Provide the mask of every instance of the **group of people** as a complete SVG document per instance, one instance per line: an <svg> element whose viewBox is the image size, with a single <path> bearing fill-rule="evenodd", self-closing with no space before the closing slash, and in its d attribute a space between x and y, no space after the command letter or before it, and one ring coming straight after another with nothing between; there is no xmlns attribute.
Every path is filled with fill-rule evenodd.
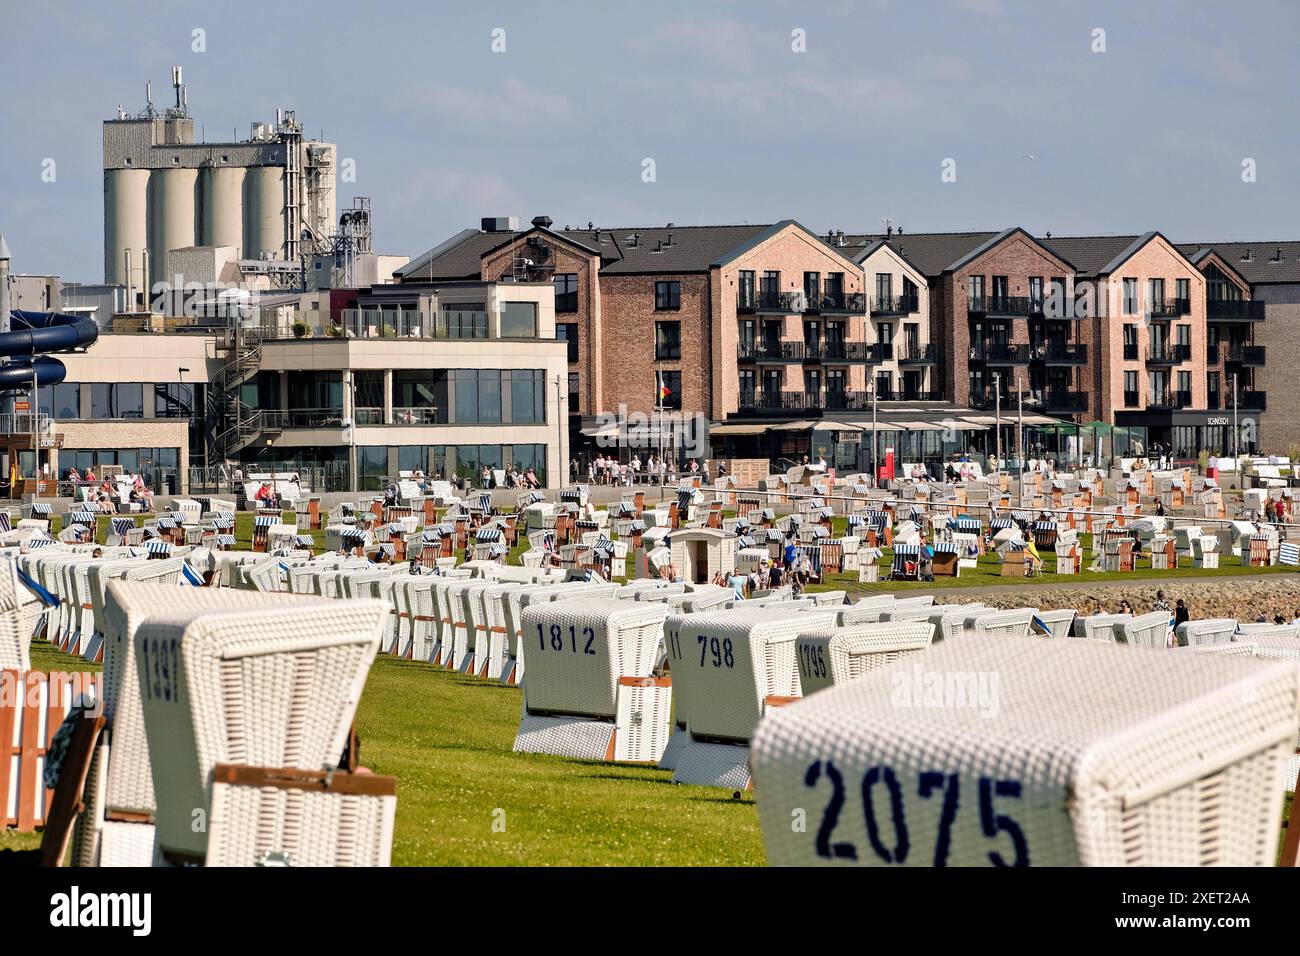
<svg viewBox="0 0 1300 956"><path fill-rule="evenodd" d="M668 458L652 454L643 462L635 452L628 461L623 462L599 452L586 466L586 479L588 484L630 486L641 483L650 483L662 485L677 483L679 473L676 463ZM693 458L679 470L681 477L702 477L705 481L709 480L708 464ZM578 458L574 458L570 464L570 474L574 483L581 481L582 471ZM719 478L726 475L726 467L720 464L718 468Z"/></svg>
<svg viewBox="0 0 1300 956"><path fill-rule="evenodd" d="M535 489L542 486L532 466L526 469L508 463L503 472L504 487L514 489ZM485 464L482 468L480 475L481 488L492 489L499 486L494 471L490 466Z"/></svg>
<svg viewBox="0 0 1300 956"><path fill-rule="evenodd" d="M114 514L118 512L117 486L107 478L101 480L96 476L92 467L88 467L84 474L73 466L68 472L67 480L77 487L94 486L86 489L85 498L86 504L93 504L100 513ZM127 498L131 503L139 505L139 509L148 512L153 512L153 492L144 482L140 475L135 475Z"/></svg>

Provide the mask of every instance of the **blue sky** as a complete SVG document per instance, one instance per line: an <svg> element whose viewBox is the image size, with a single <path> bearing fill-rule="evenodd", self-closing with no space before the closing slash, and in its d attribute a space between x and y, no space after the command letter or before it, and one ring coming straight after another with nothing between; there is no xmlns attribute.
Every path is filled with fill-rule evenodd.
<svg viewBox="0 0 1300 956"><path fill-rule="evenodd" d="M877 230L887 215L910 231L999 229L1016 223L1036 232L1087 234L1162 230L1174 240L1300 238L1300 134L1296 98L1300 3L1017 3L1010 0L780 2L417 2L16 4L9 0L0 70L8 95L0 106L0 227L15 252L15 269L92 282L103 279L101 123L121 105L139 110L150 78L157 104L168 102L170 64L184 66L191 113L210 141L246 135L250 121L272 119L277 106L295 109L310 133L323 133L356 163L357 181L337 186L341 206L354 195L372 196L380 251L414 255L486 215L551 216L558 225L800 221L814 229ZM941 163L956 160L957 182L941 182ZM1243 183L1240 164L1255 159L1257 181ZM206 53L190 49L195 28L206 31ZM491 51L493 29L505 30L506 52ZM642 182L643 159L655 160L655 183ZM804 30L807 52L791 51L794 29ZM1106 52L1092 52L1096 28L1105 29ZM55 160L55 182L41 181L45 159Z"/></svg>

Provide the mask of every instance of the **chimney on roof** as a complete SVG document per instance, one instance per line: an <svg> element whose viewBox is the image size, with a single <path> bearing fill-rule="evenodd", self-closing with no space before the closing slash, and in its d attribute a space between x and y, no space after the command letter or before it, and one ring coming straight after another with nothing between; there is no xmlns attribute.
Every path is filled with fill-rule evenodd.
<svg viewBox="0 0 1300 956"><path fill-rule="evenodd" d="M1252 261L1251 249L1247 247L1244 254L1240 260L1247 262Z"/></svg>
<svg viewBox="0 0 1300 956"><path fill-rule="evenodd" d="M629 243L631 247L639 247L639 233L635 232L631 234Z"/></svg>
<svg viewBox="0 0 1300 956"><path fill-rule="evenodd" d="M656 246L654 251L657 253L662 252L663 246L663 240L656 240Z"/></svg>
<svg viewBox="0 0 1300 956"><path fill-rule="evenodd" d="M553 220L549 217L544 215L540 215L531 220L533 226L544 229L548 229L553 225Z"/></svg>
<svg viewBox="0 0 1300 956"><path fill-rule="evenodd" d="M893 228L891 223L887 219L886 224L887 228L886 233L887 238L891 237L893 233Z"/></svg>
<svg viewBox="0 0 1300 956"><path fill-rule="evenodd" d="M665 247L671 247L673 244L672 234L668 232L666 239L665 244L664 242Z"/></svg>
<svg viewBox="0 0 1300 956"><path fill-rule="evenodd" d="M1274 262L1282 262L1282 255L1281 250L1279 245L1276 249L1273 259Z"/></svg>
<svg viewBox="0 0 1300 956"><path fill-rule="evenodd" d="M670 229L674 227L674 223L670 221L666 224L666 228Z"/></svg>

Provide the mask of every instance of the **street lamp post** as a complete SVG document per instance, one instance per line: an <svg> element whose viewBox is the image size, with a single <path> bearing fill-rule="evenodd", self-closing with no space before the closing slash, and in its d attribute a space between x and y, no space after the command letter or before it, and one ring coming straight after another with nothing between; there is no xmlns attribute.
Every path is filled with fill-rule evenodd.
<svg viewBox="0 0 1300 956"><path fill-rule="evenodd" d="M1239 451L1238 438L1238 378L1237 373L1232 373L1232 380L1233 427L1233 455L1234 461L1238 456Z"/></svg>
<svg viewBox="0 0 1300 956"><path fill-rule="evenodd" d="M1000 414L1000 373L995 371L992 375L994 385L995 403L995 456L998 461L999 470L1001 469L1002 461L1001 429Z"/></svg>
<svg viewBox="0 0 1300 956"><path fill-rule="evenodd" d="M872 403L872 461L873 465L871 487L877 487L879 479L878 454L878 427L877 394L874 380L868 382Z"/></svg>

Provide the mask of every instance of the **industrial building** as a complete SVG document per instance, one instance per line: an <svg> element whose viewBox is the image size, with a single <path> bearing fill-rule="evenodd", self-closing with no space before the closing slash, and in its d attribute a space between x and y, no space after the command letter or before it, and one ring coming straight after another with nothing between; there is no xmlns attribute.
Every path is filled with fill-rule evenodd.
<svg viewBox="0 0 1300 956"><path fill-rule="evenodd" d="M336 218L335 192L336 150L334 144L307 139L294 111L278 111L274 123L255 122L246 141L196 142L194 118L190 117L180 67L173 67L174 105L157 110L149 93L145 109L129 115L119 106L117 116L103 123L105 284L125 286L129 300L174 276L169 258L176 252L198 246L231 248L236 261L269 260L296 263L301 255L328 248Z"/></svg>

